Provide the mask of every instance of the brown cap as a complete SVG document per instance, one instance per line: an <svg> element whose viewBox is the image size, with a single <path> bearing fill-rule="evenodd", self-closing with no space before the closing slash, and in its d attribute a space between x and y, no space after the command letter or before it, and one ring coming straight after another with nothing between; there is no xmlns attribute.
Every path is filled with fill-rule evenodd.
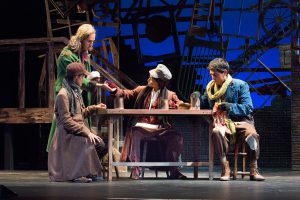
<svg viewBox="0 0 300 200"><path fill-rule="evenodd" d="M81 63L73 62L74 63L70 63L67 67L67 76L70 77L83 74L87 76L90 74L86 71L85 66L85 65Z"/></svg>

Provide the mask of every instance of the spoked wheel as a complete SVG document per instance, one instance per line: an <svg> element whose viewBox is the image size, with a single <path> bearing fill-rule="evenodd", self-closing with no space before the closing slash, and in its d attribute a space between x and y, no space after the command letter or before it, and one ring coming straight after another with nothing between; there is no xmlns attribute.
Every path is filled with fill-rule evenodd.
<svg viewBox="0 0 300 200"><path fill-rule="evenodd" d="M281 37L285 37L291 34L291 32L295 29L296 25L296 22L294 18L295 12L294 8L293 10L291 6L291 5L285 2L275 1L268 3L264 5L264 9L260 17L260 21L262 25L262 27L265 33L271 35L280 35Z"/></svg>

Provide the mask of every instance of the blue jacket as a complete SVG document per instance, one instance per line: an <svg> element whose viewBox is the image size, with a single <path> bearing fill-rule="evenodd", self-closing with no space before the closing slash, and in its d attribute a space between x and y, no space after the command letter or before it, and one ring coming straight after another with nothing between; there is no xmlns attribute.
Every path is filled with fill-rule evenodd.
<svg viewBox="0 0 300 200"><path fill-rule="evenodd" d="M228 112L229 113L229 117L234 121L241 121L248 120L252 121L254 119L252 118L253 106L252 101L248 84L244 81L238 79L234 79L228 87L226 93L226 102L230 103L231 104L230 108ZM201 102L200 107L203 108L208 108L212 109L214 105L214 101L209 100L207 93L205 91L204 95L201 96Z"/></svg>

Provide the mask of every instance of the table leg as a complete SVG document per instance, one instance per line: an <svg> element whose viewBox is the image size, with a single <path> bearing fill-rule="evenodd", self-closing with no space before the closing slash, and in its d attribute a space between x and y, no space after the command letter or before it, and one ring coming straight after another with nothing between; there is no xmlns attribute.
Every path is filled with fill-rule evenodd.
<svg viewBox="0 0 300 200"><path fill-rule="evenodd" d="M198 145L199 139L199 129L196 128L196 123L197 121L195 117L190 117L190 121L192 122L192 127L193 143L193 162L198 162L199 160L199 143ZM194 166L193 169L194 179L198 179L198 166Z"/></svg>
<svg viewBox="0 0 300 200"><path fill-rule="evenodd" d="M112 142L113 136L113 116L109 116L108 121L108 152L109 156L108 163L108 175L107 177L108 181L112 181L112 164L113 160L112 156L113 150Z"/></svg>
<svg viewBox="0 0 300 200"><path fill-rule="evenodd" d="M213 155L214 153L211 140L211 128L209 131L209 180L213 180L213 174L214 160Z"/></svg>

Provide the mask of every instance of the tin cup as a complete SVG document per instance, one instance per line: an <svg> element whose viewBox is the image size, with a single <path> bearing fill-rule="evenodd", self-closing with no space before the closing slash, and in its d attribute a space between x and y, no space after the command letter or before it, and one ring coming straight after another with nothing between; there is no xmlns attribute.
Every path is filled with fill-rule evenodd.
<svg viewBox="0 0 300 200"><path fill-rule="evenodd" d="M190 106L191 104L190 110L200 110L200 93L198 92L193 92L190 96Z"/></svg>
<svg viewBox="0 0 300 200"><path fill-rule="evenodd" d="M168 110L169 108L169 103L168 99L162 99L161 102L161 106L162 104L161 109L163 109Z"/></svg>
<svg viewBox="0 0 300 200"><path fill-rule="evenodd" d="M116 97L114 100L114 108L123 109L124 109L124 101L123 97Z"/></svg>

